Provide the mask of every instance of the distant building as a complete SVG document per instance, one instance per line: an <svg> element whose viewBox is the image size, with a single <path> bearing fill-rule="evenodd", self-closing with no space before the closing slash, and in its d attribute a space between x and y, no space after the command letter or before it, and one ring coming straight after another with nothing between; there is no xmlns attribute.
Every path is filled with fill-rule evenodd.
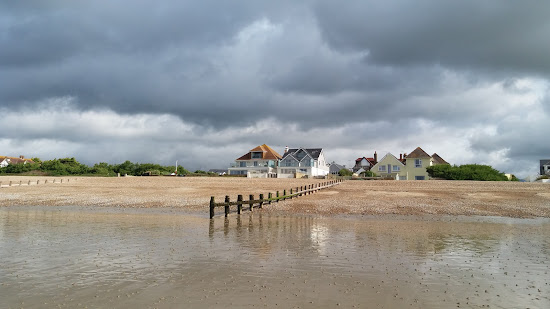
<svg viewBox="0 0 550 309"><path fill-rule="evenodd" d="M22 155L18 157L20 158L14 157L0 156L0 168L5 167L12 164L21 164L34 163L31 159L27 159Z"/></svg>
<svg viewBox="0 0 550 309"><path fill-rule="evenodd" d="M277 178L292 178L311 177L326 176L329 172L329 166L326 162L322 148L302 148L290 149L286 148L283 157L279 162L279 165L277 169Z"/></svg>
<svg viewBox="0 0 550 309"><path fill-rule="evenodd" d="M331 163L329 169L329 173L332 175L339 175L340 170L345 169L346 169L345 165L336 164L337 163L333 163L335 162Z"/></svg>
<svg viewBox="0 0 550 309"><path fill-rule="evenodd" d="M220 176L226 175L227 174L227 170L225 169L211 169L207 172L211 173L215 173L219 175Z"/></svg>
<svg viewBox="0 0 550 309"><path fill-rule="evenodd" d="M385 178L402 179L407 179L406 176L405 165L402 161L398 159L391 153L387 153L383 158L372 167L371 171L375 173L376 175L381 176Z"/></svg>
<svg viewBox="0 0 550 309"><path fill-rule="evenodd" d="M282 157L281 155L265 144L263 144L251 150L247 153L235 160L235 162L228 170L229 175L246 175L251 178L277 178L277 168L278 162Z"/></svg>
<svg viewBox="0 0 550 309"><path fill-rule="evenodd" d="M436 153L431 156L427 153L422 149L422 148L418 147L409 154L404 156L404 158L406 161L406 166L405 171L407 180L429 180L429 175L426 168L434 165L443 164L450 164L443 159Z"/></svg>
<svg viewBox="0 0 550 309"><path fill-rule="evenodd" d="M550 159L543 159L545 160L540 160L540 175L550 175Z"/></svg>
<svg viewBox="0 0 550 309"><path fill-rule="evenodd" d="M362 157L356 159L355 161L355 165L352 169L352 171L356 173L361 169L364 171L367 171L371 169L377 162L377 154L378 153L374 152L374 156L372 158Z"/></svg>

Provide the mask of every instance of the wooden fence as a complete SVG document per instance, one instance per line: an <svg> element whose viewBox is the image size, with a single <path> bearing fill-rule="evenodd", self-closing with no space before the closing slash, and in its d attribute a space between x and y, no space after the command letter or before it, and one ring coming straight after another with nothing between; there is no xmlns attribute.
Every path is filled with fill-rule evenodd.
<svg viewBox="0 0 550 309"><path fill-rule="evenodd" d="M249 195L249 200L243 200L243 195L238 195L237 200L232 202L227 194L224 202L216 203L214 195L210 198L210 218L212 219L215 215L215 211L216 207L224 207L224 213L226 218L230 212L230 206L237 206L237 213L241 214L244 205L248 205L248 210L252 212L255 207L260 209L265 205L269 205L275 202L282 200L290 199L311 194L320 190L334 186L342 182L343 180L339 179L293 188L289 190L283 190L282 195L280 195L280 191L276 191L275 197L270 191L266 199L264 194L260 194L258 199L255 199L254 195Z"/></svg>
<svg viewBox="0 0 550 309"><path fill-rule="evenodd" d="M4 182L7 187L18 186L29 185L27 186L33 185L46 184L51 183L55 184L57 183L61 184L65 182L65 183L69 183L70 179L47 179L43 180L31 180L25 181L21 180L17 181L0 181L0 188L4 186ZM74 182L77 179L73 179Z"/></svg>

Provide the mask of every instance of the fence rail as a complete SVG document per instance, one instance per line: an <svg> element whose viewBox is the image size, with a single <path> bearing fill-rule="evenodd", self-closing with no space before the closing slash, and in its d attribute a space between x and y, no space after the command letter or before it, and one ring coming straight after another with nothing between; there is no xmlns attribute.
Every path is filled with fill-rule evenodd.
<svg viewBox="0 0 550 309"><path fill-rule="evenodd" d="M244 205L248 205L249 211L253 211L254 207L261 209L264 204L270 205L274 202L278 202L282 200L290 199L311 194L320 190L340 184L343 180L342 179L333 180L289 189L290 190L283 190L282 195L280 195L280 191L276 191L275 196L269 191L267 198L264 198L264 194L259 194L259 199L255 199L254 195L249 195L249 200L243 200L243 195L238 195L236 201L231 201L229 195L226 195L224 202L216 203L214 196L211 196L210 203L210 218L212 219L215 215L215 209L218 207L224 207L224 213L226 218L230 212L230 206L237 206L237 213L241 214Z"/></svg>

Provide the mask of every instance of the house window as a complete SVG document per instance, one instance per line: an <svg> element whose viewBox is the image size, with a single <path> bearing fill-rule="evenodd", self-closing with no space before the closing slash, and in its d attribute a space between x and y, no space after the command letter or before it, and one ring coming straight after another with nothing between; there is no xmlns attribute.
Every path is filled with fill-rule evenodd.
<svg viewBox="0 0 550 309"><path fill-rule="evenodd" d="M258 161L254 161L254 165L255 167L258 166Z"/></svg>
<svg viewBox="0 0 550 309"><path fill-rule="evenodd" d="M422 167L422 160L420 159L415 159L415 167L417 168Z"/></svg>
<svg viewBox="0 0 550 309"><path fill-rule="evenodd" d="M262 152L252 152L252 159L261 159L262 157Z"/></svg>
<svg viewBox="0 0 550 309"><path fill-rule="evenodd" d="M378 171L385 172L386 170L386 166L385 165L381 165L380 167L379 165Z"/></svg>
<svg viewBox="0 0 550 309"><path fill-rule="evenodd" d="M239 167L246 167L246 162L241 161L240 163L239 161Z"/></svg>
<svg viewBox="0 0 550 309"><path fill-rule="evenodd" d="M415 176L415 180L425 180L425 176Z"/></svg>
<svg viewBox="0 0 550 309"><path fill-rule="evenodd" d="M392 170L392 171L397 172L401 171L400 170L400 167L396 165L393 165Z"/></svg>

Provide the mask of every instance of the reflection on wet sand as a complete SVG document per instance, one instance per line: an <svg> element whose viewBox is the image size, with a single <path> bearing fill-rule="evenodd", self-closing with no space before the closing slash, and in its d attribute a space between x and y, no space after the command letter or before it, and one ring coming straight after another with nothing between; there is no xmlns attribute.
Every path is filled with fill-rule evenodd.
<svg viewBox="0 0 550 309"><path fill-rule="evenodd" d="M182 307L246 307L319 308L347 307L422 308L462 307L485 308L550 307L549 265L550 251L550 221L546 219L525 220L515 219L438 217L434 219L403 217L364 217L330 218L303 216L277 216L259 211L243 215L211 220L173 212L148 212L67 208L30 208L0 208L0 307L63 307L67 308L90 307L126 308L131 307L159 308Z"/></svg>

